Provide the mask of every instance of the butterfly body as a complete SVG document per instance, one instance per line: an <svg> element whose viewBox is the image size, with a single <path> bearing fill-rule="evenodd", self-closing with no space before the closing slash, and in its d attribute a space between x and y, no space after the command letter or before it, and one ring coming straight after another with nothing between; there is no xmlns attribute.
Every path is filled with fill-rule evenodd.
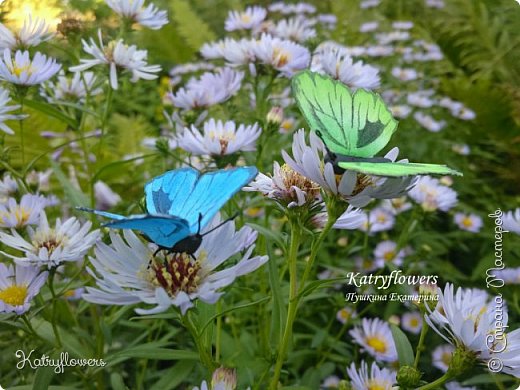
<svg viewBox="0 0 520 390"><path fill-rule="evenodd" d="M197 170L190 168L182 168L168 172L153 179L145 185L146 207L148 214L126 216L85 208L78 209L90 212L112 219L103 225L110 228L138 230L150 241L156 244L160 250L165 250L176 253L185 253L192 256L201 245L203 237L201 230L208 224L223 205L237 192L254 178L258 172L255 167L242 167L225 170L221 170L200 175Z"/></svg>
<svg viewBox="0 0 520 390"><path fill-rule="evenodd" d="M302 113L310 126L322 140L327 150L325 161L333 164L335 173L341 173L346 170L350 170L365 174L392 177L399 177L422 174L444 174L461 175L461 173L444 165L415 163L393 162L382 157L375 157L388 143L393 134L397 129L398 124L380 96L373 92L361 88L352 93L347 86L340 82L310 71L303 71L293 77L292 84L293 94Z"/></svg>

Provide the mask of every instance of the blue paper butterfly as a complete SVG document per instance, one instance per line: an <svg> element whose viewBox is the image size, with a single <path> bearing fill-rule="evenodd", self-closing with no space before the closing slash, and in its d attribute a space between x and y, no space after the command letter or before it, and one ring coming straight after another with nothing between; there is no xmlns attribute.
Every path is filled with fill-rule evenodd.
<svg viewBox="0 0 520 390"><path fill-rule="evenodd" d="M139 230L151 241L159 246L159 250L163 249L176 253L187 253L193 257L193 253L198 249L202 241L200 230L208 224L223 205L237 192L258 174L256 167L240 167L231 169L217 171L200 175L197 170L190 168L183 168L167 172L153 179L145 185L146 208L149 214L126 216L85 208L78 208L114 220L103 225L111 228Z"/></svg>

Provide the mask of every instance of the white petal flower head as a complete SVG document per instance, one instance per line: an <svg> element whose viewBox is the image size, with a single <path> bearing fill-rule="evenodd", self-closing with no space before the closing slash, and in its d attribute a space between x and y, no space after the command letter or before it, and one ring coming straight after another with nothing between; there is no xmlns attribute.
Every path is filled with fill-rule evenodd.
<svg viewBox="0 0 520 390"><path fill-rule="evenodd" d="M289 77L301 70L307 68L310 62L310 53L308 49L300 45L289 40L280 39L264 33L259 40L254 43L253 51L258 62L271 66L285 76Z"/></svg>
<svg viewBox="0 0 520 390"><path fill-rule="evenodd" d="M178 138L178 146L187 151L195 155L206 155L219 156L230 155L242 151L256 151L256 142L261 133L262 129L256 123L252 125L237 124L233 121L229 121L223 122L212 118L205 122L203 132L199 131L193 124L190 128L185 128L183 133Z"/></svg>
<svg viewBox="0 0 520 390"><path fill-rule="evenodd" d="M406 254L406 252L403 248L397 251L397 243L393 241L388 240L380 242L375 248L374 253L375 260L377 268L383 268L386 264L391 263L397 266L401 265Z"/></svg>
<svg viewBox="0 0 520 390"><path fill-rule="evenodd" d="M517 210L511 210L503 214L502 219L503 229L520 235L520 208L515 209Z"/></svg>
<svg viewBox="0 0 520 390"><path fill-rule="evenodd" d="M263 22L267 15L266 9L258 6L251 7L247 7L244 11L230 11L227 18L225 22L225 27L226 31L245 30L253 30L260 26L261 23Z"/></svg>
<svg viewBox="0 0 520 390"><path fill-rule="evenodd" d="M412 184L414 179L410 178L378 178L360 174L352 171L346 171L340 175L335 175L332 163L323 161L326 154L324 144L314 132L310 133L308 146L305 137L305 131L301 129L293 135L292 158L283 150L282 155L285 161L292 169L316 183L324 190L332 195L341 197L355 207L362 207L369 203L371 199L388 199L403 196ZM392 161L396 160L398 149L394 148L384 156Z"/></svg>
<svg viewBox="0 0 520 390"><path fill-rule="evenodd" d="M444 372L448 370L452 357L453 353L455 349L451 344L444 344L435 348L435 349L432 353L432 362L435 367Z"/></svg>
<svg viewBox="0 0 520 390"><path fill-rule="evenodd" d="M413 116L416 121L423 127L427 130L431 132L438 132L442 130L446 125L446 122L443 120L437 121L431 116L418 111L419 112L415 112Z"/></svg>
<svg viewBox="0 0 520 390"><path fill-rule="evenodd" d="M365 64L361 61L354 62L351 56L340 51L332 49L319 54L315 60L313 57L313 65L310 70L329 75L335 79L340 81L352 89L362 88L369 89L377 89L380 85L380 78L378 69L370 65Z"/></svg>
<svg viewBox="0 0 520 390"><path fill-rule="evenodd" d="M320 386L320 390L324 390L337 389L339 385L340 381L339 377L335 375L331 375L323 379L323 381Z"/></svg>
<svg viewBox="0 0 520 390"><path fill-rule="evenodd" d="M363 231L366 231L372 234L378 232L391 230L395 223L395 217L393 213L386 208L381 207L377 207L369 212L369 213L364 215L364 220L362 226L359 228Z"/></svg>
<svg viewBox="0 0 520 390"><path fill-rule="evenodd" d="M2 180L0 180L0 203L4 203L13 195L18 191L18 183L14 180L12 178L9 174L5 174Z"/></svg>
<svg viewBox="0 0 520 390"><path fill-rule="evenodd" d="M268 260L267 256L251 257L257 233L247 226L236 232L234 222L228 222L203 238L203 242L195 254L196 261L185 254L169 254L165 257L161 254L153 257L154 250L142 243L132 231L124 231L123 237L110 231L112 246L99 242L95 250L95 257L90 259L95 269L88 270L96 280L98 287L87 287L83 297L87 301L100 304L123 305L143 303L155 306L149 309L137 308L137 314L151 314L165 311L172 306L178 307L183 314L194 305L194 301L198 299L213 305L223 293L219 290L231 284L238 277L254 271ZM244 250L245 252L240 261L233 266L217 270L227 259ZM202 230L202 234L221 223L218 216Z"/></svg>
<svg viewBox="0 0 520 390"><path fill-rule="evenodd" d="M0 240L3 244L25 253L21 256L16 256L5 253L4 254L12 258L18 263L22 265L30 264L49 268L56 267L65 262L78 261L83 259L89 249L97 242L100 237L100 233L97 229L89 233L92 223L89 221L82 226L76 218L72 217L63 222L58 217L55 227L50 227L45 213L43 211L40 215L39 226L35 229L29 227L27 230L29 238L25 239L13 229L10 235L0 231Z"/></svg>
<svg viewBox="0 0 520 390"><path fill-rule="evenodd" d="M309 25L308 20L301 18L293 18L289 19L282 19L268 31L274 36L284 39L288 39L297 42L301 43L306 41L312 38L316 37L316 31L313 27Z"/></svg>
<svg viewBox="0 0 520 390"><path fill-rule="evenodd" d="M402 328L407 331L414 334L419 334L423 325L423 321L422 316L419 312L408 312L403 314L401 318L401 322L400 323Z"/></svg>
<svg viewBox="0 0 520 390"><path fill-rule="evenodd" d="M121 16L137 23L143 26L154 30L158 30L168 23L167 11L158 9L153 3L145 7L145 0L105 0L108 6Z"/></svg>
<svg viewBox="0 0 520 390"><path fill-rule="evenodd" d="M5 228L17 228L25 226L38 224L40 215L48 204L48 199L43 196L28 194L22 196L19 205L14 198L9 198L6 203L0 205L0 227Z"/></svg>
<svg viewBox="0 0 520 390"><path fill-rule="evenodd" d="M388 362L393 362L397 361L397 352L389 324L382 320L377 318L373 319L363 318L361 326L357 326L349 332L356 343L362 347L362 349L374 357L377 361Z"/></svg>
<svg viewBox="0 0 520 390"><path fill-rule="evenodd" d="M402 81L409 81L416 80L419 76L418 72L415 69L411 68L407 68L396 67L392 68L391 74L398 79Z"/></svg>
<svg viewBox="0 0 520 390"><path fill-rule="evenodd" d="M62 72L59 74L56 82L49 82L42 85L40 94L44 97L51 103L58 101L84 102L87 95L92 96L98 95L102 92L102 88L93 88L97 81L96 77L93 72L88 71L86 72L75 72L72 77L68 77Z"/></svg>
<svg viewBox="0 0 520 390"><path fill-rule="evenodd" d="M447 211L454 207L457 203L457 193L452 189L441 184L439 180L430 176L422 176L417 181L415 186L410 190L409 195L415 202L421 205L424 210L430 212L438 210Z"/></svg>
<svg viewBox="0 0 520 390"><path fill-rule="evenodd" d="M3 58L0 58L0 79L16 85L25 86L29 86L41 84L55 75L60 70L61 65L57 63L55 59L49 58L38 52L35 53L32 59L31 59L28 51L16 51L13 58L9 49L4 49Z"/></svg>
<svg viewBox="0 0 520 390"><path fill-rule="evenodd" d="M39 268L29 266L11 265L7 266L0 262L0 313L14 313L21 315L29 310L31 301L39 292L47 278L48 272L40 272Z"/></svg>
<svg viewBox="0 0 520 390"><path fill-rule="evenodd" d="M36 46L43 42L51 39L54 34L50 31L50 27L44 19L37 18L33 20L30 14L25 20L19 31L13 32L7 28L4 24L0 23L0 50L8 49L12 51L20 49L25 49Z"/></svg>
<svg viewBox="0 0 520 390"><path fill-rule="evenodd" d="M113 207L121 201L121 197L110 188L107 184L102 181L97 181L94 186L94 190L96 202L96 210L108 210Z"/></svg>
<svg viewBox="0 0 520 390"><path fill-rule="evenodd" d="M389 107L390 110L392 114L395 118L403 119L408 117L412 111L411 107L407 105L394 105Z"/></svg>
<svg viewBox="0 0 520 390"><path fill-rule="evenodd" d="M5 89L0 87L0 129L8 134L14 134L14 131L4 122L12 120L21 120L27 117L26 115L22 115L12 114L11 112L19 109L21 105L7 105L11 100L9 95L9 91ZM1 184L0 185L0 193L2 193Z"/></svg>
<svg viewBox="0 0 520 390"><path fill-rule="evenodd" d="M365 220L365 216L361 209L355 208L350 204L347 209L337 219L333 226L334 229L349 230L353 230L361 228ZM328 220L328 214L325 208L322 213L321 212L312 217L312 223L315 227L320 228L324 228Z"/></svg>
<svg viewBox="0 0 520 390"><path fill-rule="evenodd" d="M341 324L345 324L353 318L357 316L356 312L353 308L349 306L345 306L336 313L336 318Z"/></svg>
<svg viewBox="0 0 520 390"><path fill-rule="evenodd" d="M459 382L453 381L446 383L445 386L446 390L478 390L477 387L473 386L462 386Z"/></svg>
<svg viewBox="0 0 520 390"><path fill-rule="evenodd" d="M206 72L198 79L192 79L187 83L186 87L181 88L174 94L170 94L170 98L175 106L187 110L205 108L227 101L240 90L242 81L244 76L244 72L236 71L230 68L224 68L214 73L210 72Z"/></svg>
<svg viewBox="0 0 520 390"><path fill-rule="evenodd" d="M118 82L117 69L119 68L127 71L131 73L131 82L137 82L139 79L152 80L158 77L157 73L161 71L160 65L147 65L147 58L148 54L146 50L140 50L134 45L127 46L122 40L112 41L105 47L102 40L101 30L98 29L99 47L92 37L88 42L82 39L83 49L86 53L90 54L93 58L89 59L80 59L81 64L70 68L70 71L77 72L86 70L98 65L108 65L110 70L110 84L113 89L118 90Z"/></svg>
<svg viewBox="0 0 520 390"><path fill-rule="evenodd" d="M371 32L377 30L379 26L379 22L377 21L370 21L364 23L360 26L359 31L363 33Z"/></svg>
<svg viewBox="0 0 520 390"><path fill-rule="evenodd" d="M347 368L347 373L350 379L352 388L354 390L365 390L369 389L386 390L393 390L393 385L396 381L396 373L393 371L386 368L379 368L375 362L373 362L369 372L367 363L363 360L359 370L356 369L356 364L352 363L350 367Z"/></svg>
<svg viewBox="0 0 520 390"><path fill-rule="evenodd" d="M470 231L468 232L478 233L481 229L483 225L483 222L481 217L475 214L455 213L454 217L454 221L461 230Z"/></svg>
<svg viewBox="0 0 520 390"><path fill-rule="evenodd" d="M289 208L311 205L320 200L320 189L318 185L295 171L285 164L281 166L275 161L273 164L273 174L270 176L260 173L248 186L244 188L244 191L257 191L270 198L278 201Z"/></svg>

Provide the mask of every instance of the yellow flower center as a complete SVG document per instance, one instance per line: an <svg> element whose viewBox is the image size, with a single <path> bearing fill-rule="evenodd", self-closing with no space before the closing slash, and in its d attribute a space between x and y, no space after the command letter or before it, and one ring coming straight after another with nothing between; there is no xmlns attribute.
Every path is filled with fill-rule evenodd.
<svg viewBox="0 0 520 390"><path fill-rule="evenodd" d="M243 23L249 23L251 20L251 18L249 14L243 13L240 18Z"/></svg>
<svg viewBox="0 0 520 390"><path fill-rule="evenodd" d="M25 72L26 73L29 75L31 75L33 71L31 64L23 66L17 66L15 62L13 65L14 65L12 69L11 68L12 73L18 77L20 77L21 74Z"/></svg>
<svg viewBox="0 0 520 390"><path fill-rule="evenodd" d="M414 318L416 317L412 318L411 317L409 325L413 328L417 327L419 326L419 322L418 318Z"/></svg>
<svg viewBox="0 0 520 390"><path fill-rule="evenodd" d="M441 361L447 366L449 366L450 363L452 358L452 354L449 352L444 352L441 357Z"/></svg>
<svg viewBox="0 0 520 390"><path fill-rule="evenodd" d="M33 245L37 248L46 248L50 256L54 250L65 245L68 240L66 236L61 235L57 235L54 229L49 229L48 231L42 232L38 232L33 238Z"/></svg>
<svg viewBox="0 0 520 390"><path fill-rule="evenodd" d="M367 337L365 341L371 347L377 352L381 353L385 353L387 350L386 340L380 338L376 336L371 336L373 337Z"/></svg>
<svg viewBox="0 0 520 390"><path fill-rule="evenodd" d="M376 379L370 379L367 384L367 390L386 390L387 386L384 384L383 384Z"/></svg>
<svg viewBox="0 0 520 390"><path fill-rule="evenodd" d="M344 309L340 310L340 317L345 320L346 320L350 319L351 315L351 314L348 310Z"/></svg>
<svg viewBox="0 0 520 390"><path fill-rule="evenodd" d="M287 52L282 51L280 48L275 47L273 50L273 65L277 67L282 67L284 66L288 63L290 58L290 54Z"/></svg>
<svg viewBox="0 0 520 390"><path fill-rule="evenodd" d="M394 259L396 255L395 251L387 251L383 256L384 260L386 261L390 261Z"/></svg>
<svg viewBox="0 0 520 390"><path fill-rule="evenodd" d="M19 227L24 226L27 222L28 221L31 214L31 211L19 206L16 206L14 210L10 212L12 213L6 212L0 213L0 222L5 224L6 223L7 223L10 218L10 217L14 216L15 217L17 222L16 226Z"/></svg>
<svg viewBox="0 0 520 390"><path fill-rule="evenodd" d="M467 228L469 228L473 226L473 222L471 218L467 216L462 219L462 225Z"/></svg>
<svg viewBox="0 0 520 390"><path fill-rule="evenodd" d="M0 291L0 300L12 306L19 306L24 304L27 296L27 292L28 288L24 285L17 286L17 285L7 287L6 289Z"/></svg>

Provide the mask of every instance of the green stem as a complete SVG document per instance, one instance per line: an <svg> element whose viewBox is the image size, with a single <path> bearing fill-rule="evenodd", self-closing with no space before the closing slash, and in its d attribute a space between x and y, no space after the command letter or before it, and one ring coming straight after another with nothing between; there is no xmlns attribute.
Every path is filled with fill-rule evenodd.
<svg viewBox="0 0 520 390"><path fill-rule="evenodd" d="M52 311L51 322L56 341L58 348L61 348L62 345L61 340L56 322L57 300L57 296L54 289L54 279L56 268L52 268L50 272L49 281L49 289L51 293L52 297Z"/></svg>
<svg viewBox="0 0 520 390"><path fill-rule="evenodd" d="M216 328L215 345L216 343L215 350L215 362L219 364L220 358L220 348L221 341L222 319L222 315L218 315L216 322ZM221 300L219 300L216 307L217 313L221 313L222 308L221 305Z"/></svg>
<svg viewBox="0 0 520 390"><path fill-rule="evenodd" d="M423 322L418 345L417 344L416 354L414 362L414 368L418 368L419 361L421 353L423 349L423 346L428 329L428 327L424 320ZM425 313L421 313L422 315Z"/></svg>
<svg viewBox="0 0 520 390"><path fill-rule="evenodd" d="M436 380L435 381L423 386L420 387L416 390L422 390L437 389L443 384L448 381L452 377L451 374L445 373L444 375Z"/></svg>
<svg viewBox="0 0 520 390"><path fill-rule="evenodd" d="M113 90L111 86L109 84L105 103L105 106L102 118L101 127L101 133L98 152L98 160L100 160L102 151L103 143L105 137L105 133L109 115L112 103L113 97Z"/></svg>
<svg viewBox="0 0 520 390"><path fill-rule="evenodd" d="M22 168L25 164L25 151L24 130L24 120L22 117L19 121L20 125L20 136L21 150L22 164ZM20 115L23 115L24 105L24 96L20 96Z"/></svg>
<svg viewBox="0 0 520 390"><path fill-rule="evenodd" d="M273 390L277 389L282 367L284 363L292 333L293 324L295 319L298 303L297 297L298 293L297 270L297 256L300 243L301 231L299 221L293 217L290 218L291 230L291 239L288 257L290 285L288 311L284 331L280 345L274 371L273 377L270 384L270 389Z"/></svg>
<svg viewBox="0 0 520 390"><path fill-rule="evenodd" d="M197 331L197 328L190 315L190 312L189 312L184 316L182 321L184 325L191 334L198 351L200 359L203 365L207 368L210 373L216 368L216 366L211 356L201 342L201 338Z"/></svg>

